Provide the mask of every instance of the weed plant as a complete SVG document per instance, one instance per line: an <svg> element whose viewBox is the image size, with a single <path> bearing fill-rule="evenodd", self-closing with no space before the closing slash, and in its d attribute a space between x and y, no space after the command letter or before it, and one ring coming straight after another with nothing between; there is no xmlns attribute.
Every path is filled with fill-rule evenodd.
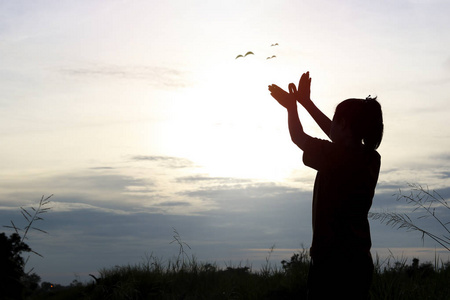
<svg viewBox="0 0 450 300"><path fill-rule="evenodd" d="M428 262L419 265L419 259L413 259L411 266L406 264L406 258L392 263L389 257L388 262L381 262L377 259L375 266L376 266L371 292L372 299L397 299L401 300L427 299L435 299L448 300L450 296L450 262L441 265L437 268L432 263Z"/></svg>
<svg viewBox="0 0 450 300"><path fill-rule="evenodd" d="M369 213L369 217L375 220L379 220L384 223L398 229L404 229L408 231L416 231L422 233L422 241L426 237L430 238L449 251L450 251L450 231L448 219L448 213L450 210L450 205L439 193L434 190L430 191L428 187L424 187L418 184L409 184L410 189L410 193L405 194L400 189L399 194L393 195L397 197L396 201L403 201L412 206L411 214L419 212L423 213L413 220L408 214L395 212ZM436 227L442 230L441 232L434 230L432 231L418 224L417 221L426 218L431 219L433 224L438 226ZM447 220L443 219L447 216Z"/></svg>
<svg viewBox="0 0 450 300"><path fill-rule="evenodd" d="M50 199L53 195L51 195L46 197L42 196L36 208L33 206L28 209L20 207L22 215L27 222L27 225L22 228L17 226L11 219L10 221L11 225L4 225L5 228L13 229L17 235L21 236L20 241L22 243L29 238L28 237L30 230L35 230L47 234L49 233L35 226L35 223L44 220L41 215L48 212L52 208L49 207ZM43 257L41 254L31 249L30 248L30 252L31 252L41 257ZM29 258L28 257L25 263L25 265ZM31 272L32 270L28 271Z"/></svg>
<svg viewBox="0 0 450 300"><path fill-rule="evenodd" d="M28 299L32 293L38 289L38 285L40 278L37 274L33 273L33 267L25 273L25 268L30 256L25 259L21 255L31 252L41 257L43 256L28 246L25 242L28 238L29 233L33 230L45 233L48 232L36 227L36 223L43 220L42 215L50 210L49 206L51 196L46 197L42 196L36 208L32 207L28 209L20 207L22 215L27 223L24 227L19 227L11 220L11 225L4 225L5 228L13 229L14 231L9 237L4 233L0 233L0 299Z"/></svg>

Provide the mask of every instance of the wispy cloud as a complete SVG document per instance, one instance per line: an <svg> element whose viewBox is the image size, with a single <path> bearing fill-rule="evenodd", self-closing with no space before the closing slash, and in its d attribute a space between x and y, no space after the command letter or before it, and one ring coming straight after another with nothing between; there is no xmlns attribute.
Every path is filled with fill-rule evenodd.
<svg viewBox="0 0 450 300"><path fill-rule="evenodd" d="M157 205L162 206L171 206L169 207L176 206L191 206L191 203L190 203L186 201L165 201L167 202L162 202Z"/></svg>
<svg viewBox="0 0 450 300"><path fill-rule="evenodd" d="M41 194L55 194L51 201L56 201L67 204L60 206L62 210L78 209L82 207L95 209L99 207L113 209L125 208L133 203L142 201L142 197L149 200L153 198L151 187L154 185L151 179L145 179L137 178L123 174L119 174L113 173L111 169L107 169L100 172L97 170L87 169L68 173L60 172L51 174L39 175L34 174L25 176L19 181L15 180L10 181L8 188L1 191L0 196L4 205L15 207L19 205L34 205ZM147 190L147 194L143 195L128 195L127 192L137 186Z"/></svg>
<svg viewBox="0 0 450 300"><path fill-rule="evenodd" d="M186 72L173 68L153 66L130 66L107 64L90 64L92 65L77 67L70 67L62 68L58 71L65 75L81 77L96 78L109 78L133 80L144 80L153 86L163 88L183 88L189 85L190 83Z"/></svg>
<svg viewBox="0 0 450 300"><path fill-rule="evenodd" d="M442 152L442 153L435 155L432 157L430 158L437 160L439 163L440 164L444 162L445 163L450 163L450 153L448 152Z"/></svg>
<svg viewBox="0 0 450 300"><path fill-rule="evenodd" d="M195 164L191 161L185 158L166 156L156 156L136 155L138 156L133 156L132 159L136 161L144 161L155 162L159 163L165 167L170 168L184 168L195 167Z"/></svg>
<svg viewBox="0 0 450 300"><path fill-rule="evenodd" d="M214 203L221 209L231 212L253 212L259 210L274 213L279 210L284 209L280 206L289 202L293 203L297 200L308 203L311 198L311 193L302 191L294 188L270 183L259 182L259 183L216 184L208 185L201 185L191 189L182 191L178 193L181 196L196 199L200 199L204 201L210 201ZM269 211L266 211L269 207Z"/></svg>
<svg viewBox="0 0 450 300"><path fill-rule="evenodd" d="M444 62L443 64L445 69L448 71L450 71L450 57L448 57Z"/></svg>
<svg viewBox="0 0 450 300"><path fill-rule="evenodd" d="M206 174L202 175L195 175L179 177L176 180L177 182L182 183L196 183L205 182L212 183L210 182L223 183L231 184L244 183L248 183L253 181L250 179L237 178L227 177L213 177L209 176Z"/></svg>
<svg viewBox="0 0 450 300"><path fill-rule="evenodd" d="M121 209L114 209L102 207L101 206L84 203L76 202L68 202L52 201L51 204L51 212L64 212L87 211L94 211L102 212L110 214L130 214L130 211L125 210ZM75 200L77 199L72 199Z"/></svg>

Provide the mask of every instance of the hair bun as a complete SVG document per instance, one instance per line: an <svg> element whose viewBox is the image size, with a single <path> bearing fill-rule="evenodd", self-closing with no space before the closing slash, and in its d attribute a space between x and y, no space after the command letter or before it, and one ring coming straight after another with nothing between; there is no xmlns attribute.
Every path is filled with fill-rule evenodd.
<svg viewBox="0 0 450 300"><path fill-rule="evenodd" d="M378 148L382 138L384 129L381 106L377 100L376 101L377 97L373 97L373 98L369 95L363 102L366 133L363 138L364 144L374 149Z"/></svg>

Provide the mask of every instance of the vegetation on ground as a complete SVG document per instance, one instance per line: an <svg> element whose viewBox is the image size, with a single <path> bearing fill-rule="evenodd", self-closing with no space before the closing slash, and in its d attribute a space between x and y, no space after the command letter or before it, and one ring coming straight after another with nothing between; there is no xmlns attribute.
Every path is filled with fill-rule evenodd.
<svg viewBox="0 0 450 300"><path fill-rule="evenodd" d="M215 263L200 263L193 257L184 262L177 260L166 262L151 255L141 264L121 266L100 270L100 276L89 283L85 284L75 282L71 286L42 290L34 295L33 299L153 299L306 299L307 278L309 265L309 256L305 249L291 255L290 261L283 260L280 267L272 267L269 262L260 270L254 271L251 266L229 266L225 268L219 268ZM414 259L411 265L407 265L405 260L396 261L389 259L384 261L376 260L376 268L371 292L371 299L447 299L450 294L450 263L445 264L436 269L435 265L428 262L420 264L418 259Z"/></svg>

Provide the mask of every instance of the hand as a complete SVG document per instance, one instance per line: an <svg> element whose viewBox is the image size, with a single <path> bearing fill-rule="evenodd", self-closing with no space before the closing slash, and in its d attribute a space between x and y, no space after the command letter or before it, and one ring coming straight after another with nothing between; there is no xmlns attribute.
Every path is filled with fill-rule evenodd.
<svg viewBox="0 0 450 300"><path fill-rule="evenodd" d="M307 73L303 73L300 79L298 87L298 91L296 97L299 103L303 106L307 105L311 101L310 94L311 79L309 76L309 72L305 72Z"/></svg>
<svg viewBox="0 0 450 300"><path fill-rule="evenodd" d="M273 85L269 85L269 91L271 92L271 96L277 100L281 105L287 109L296 108L296 97L294 93L289 93L284 90L276 85L274 83Z"/></svg>

